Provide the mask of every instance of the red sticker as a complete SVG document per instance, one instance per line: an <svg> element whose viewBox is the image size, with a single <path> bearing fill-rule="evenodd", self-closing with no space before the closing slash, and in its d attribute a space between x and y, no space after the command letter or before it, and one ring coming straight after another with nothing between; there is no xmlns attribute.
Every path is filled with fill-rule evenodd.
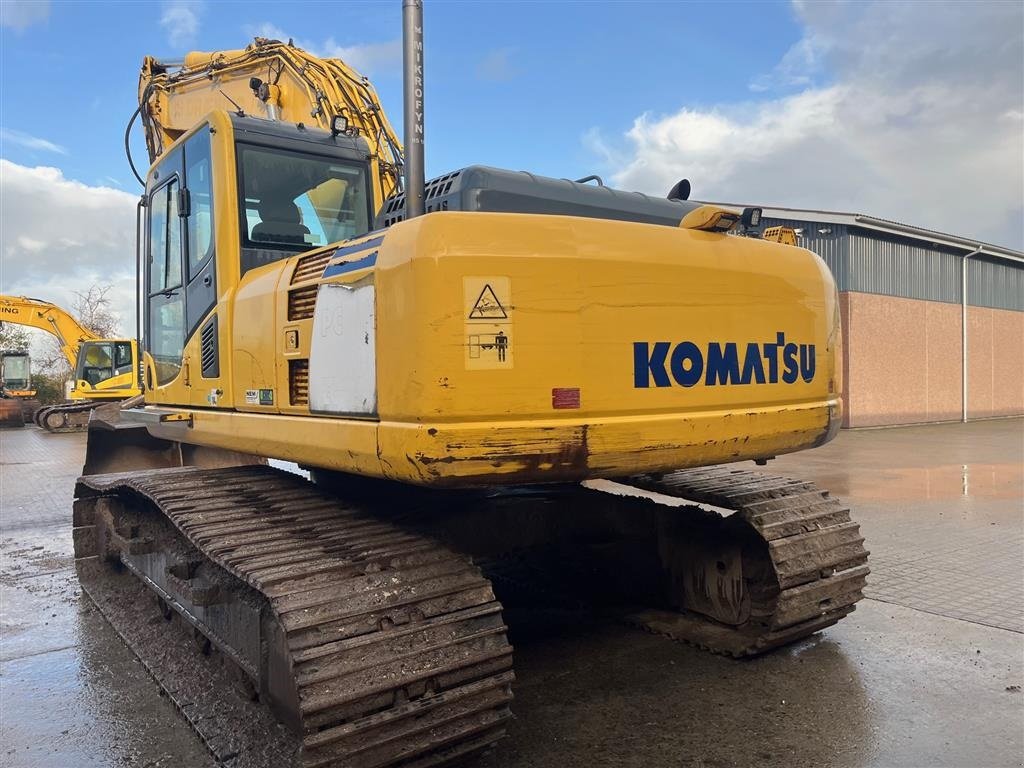
<svg viewBox="0 0 1024 768"><path fill-rule="evenodd" d="M579 388L552 388L552 407L555 409L579 409L581 406L581 396Z"/></svg>

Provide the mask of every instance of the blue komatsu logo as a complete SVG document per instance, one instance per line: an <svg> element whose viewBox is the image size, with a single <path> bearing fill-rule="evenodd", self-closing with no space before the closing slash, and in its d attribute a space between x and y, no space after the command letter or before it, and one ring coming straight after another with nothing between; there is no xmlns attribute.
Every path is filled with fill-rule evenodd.
<svg viewBox="0 0 1024 768"><path fill-rule="evenodd" d="M786 343L784 332L777 332L775 342L747 342L741 355L741 345L736 342L712 342L703 347L689 341L675 343L666 341L648 342L634 342L634 387L638 388L659 387L671 387L673 382L687 388L702 383L707 386L722 385L773 384L780 382L793 385L800 378L809 383L815 376L815 344Z"/></svg>

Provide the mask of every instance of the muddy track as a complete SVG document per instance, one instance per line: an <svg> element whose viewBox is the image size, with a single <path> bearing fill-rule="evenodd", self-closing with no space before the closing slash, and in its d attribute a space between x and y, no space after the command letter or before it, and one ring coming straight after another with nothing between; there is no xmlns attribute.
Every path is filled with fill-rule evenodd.
<svg viewBox="0 0 1024 768"><path fill-rule="evenodd" d="M234 766L421 766L442 764L486 748L503 736L508 721L513 677L505 624L490 583L462 549L473 551L474 534L439 544L448 504L420 509L403 494L381 494L357 507L296 476L259 465L216 470L178 469L82 477L77 488L75 543L80 576L88 592L144 662L220 760ZM647 542L632 562L669 589L660 609L614 610L614 617L651 632L732 657L754 656L810 635L846 617L861 597L868 569L860 530L843 504L809 482L726 468L706 468L625 480L637 488L719 509L624 498L595 490L537 495L526 507L530 515L553 504L584 524L566 531L556 558L477 555L487 574L534 613L552 601L554 613L586 614L588 600L544 600L533 594L576 588L592 597L616 592L593 568L584 544L591 524L610 511L614 541ZM269 704L254 718L251 704L235 693L237 675L194 671L177 658L195 648L131 618L144 582L189 634L201 630L200 649L218 656L249 682L248 696ZM288 739L278 725L275 744L259 743L268 728L239 728L247 720L275 723L274 717L291 727ZM446 533L471 531L480 514L471 506L471 514L449 518ZM501 527L501 501L484 516L502 544L511 531ZM522 501L513 498L505 524L520 528ZM109 560L135 573L116 575Z"/></svg>
<svg viewBox="0 0 1024 768"><path fill-rule="evenodd" d="M301 744L299 766L436 766L484 749L503 736L510 714L512 660L500 609L488 582L469 559L429 539L372 517L325 494L301 478L260 465L213 470L183 469L81 477L76 490L76 555L89 592L98 591L112 570L101 563L112 560L129 568L190 625L201 631L205 642L245 673L254 691L292 729ZM222 730L214 712L200 712L190 719L205 740L204 729ZM100 609L117 611L116 601L105 601ZM175 688L175 680L160 680L164 688Z"/></svg>
<svg viewBox="0 0 1024 768"><path fill-rule="evenodd" d="M734 514L722 518L713 512L703 513L704 521L735 539L753 533L761 546L747 546L744 556L743 587L733 591L709 578L699 585L709 599L719 599L740 613L743 619L728 623L715 621L693 611L644 610L630 615L627 620L645 629L722 654L739 657L759 654L795 641L834 624L854 610L869 571L864 540L847 507L811 482L737 469L715 467L679 471L665 475L633 477L623 482L644 490L722 508ZM677 514L694 518L693 508L681 507ZM742 599L734 594L743 591Z"/></svg>

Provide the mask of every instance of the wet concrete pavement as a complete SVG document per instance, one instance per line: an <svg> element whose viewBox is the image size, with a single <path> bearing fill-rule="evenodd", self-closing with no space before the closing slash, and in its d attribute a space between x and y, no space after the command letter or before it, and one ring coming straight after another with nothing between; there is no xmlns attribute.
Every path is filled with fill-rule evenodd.
<svg viewBox="0 0 1024 768"><path fill-rule="evenodd" d="M774 461L768 470L813 479L851 503L872 552L868 596L845 621L789 649L747 662L722 659L631 628L598 620L517 643L516 714L510 738L478 762L479 767L534 766L1024 766L1024 513L1024 421L1008 420L843 433L827 447ZM84 437L29 430L0 432L0 766L212 766L201 743L78 588L71 559L70 510L73 485L84 451Z"/></svg>
<svg viewBox="0 0 1024 768"><path fill-rule="evenodd" d="M34 428L0 432L0 766L33 766L61 768L212 766L208 753L173 706L159 692L150 676L78 587L73 564L70 521L73 487L84 457L84 434L53 435Z"/></svg>

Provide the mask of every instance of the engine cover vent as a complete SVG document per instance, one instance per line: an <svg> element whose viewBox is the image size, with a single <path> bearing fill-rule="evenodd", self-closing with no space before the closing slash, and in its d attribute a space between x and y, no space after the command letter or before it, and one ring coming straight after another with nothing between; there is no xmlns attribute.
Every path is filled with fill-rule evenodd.
<svg viewBox="0 0 1024 768"><path fill-rule="evenodd" d="M292 285L314 279L318 279L329 261L334 254L334 250L321 252L307 255L300 258L297 263L290 282Z"/></svg>
<svg viewBox="0 0 1024 768"><path fill-rule="evenodd" d="M288 361L289 371L289 401L291 405L309 405L309 359L292 359Z"/></svg>
<svg viewBox="0 0 1024 768"><path fill-rule="evenodd" d="M318 289L318 285L314 284L309 286L291 290L288 295L288 308L287 313L289 321L308 319L314 317L314 309L316 302Z"/></svg>
<svg viewBox="0 0 1024 768"><path fill-rule="evenodd" d="M217 316L215 315L203 326L200 335L201 374L203 378L219 378L218 321Z"/></svg>

